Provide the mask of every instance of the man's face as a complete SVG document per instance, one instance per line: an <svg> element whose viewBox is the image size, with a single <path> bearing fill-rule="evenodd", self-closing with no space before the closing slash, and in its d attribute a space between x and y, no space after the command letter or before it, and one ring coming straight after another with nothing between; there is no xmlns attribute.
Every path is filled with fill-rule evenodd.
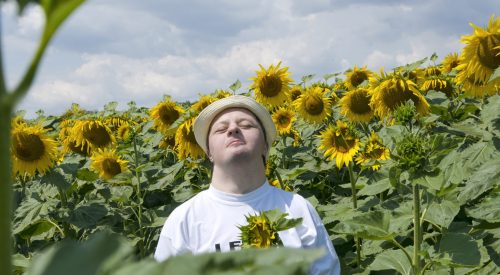
<svg viewBox="0 0 500 275"><path fill-rule="evenodd" d="M253 160L262 162L262 157L267 153L267 146L261 125L253 114L248 110L241 108L230 108L222 112L215 117L210 128L208 136L208 142L209 156L212 158L214 165L228 163L240 160Z"/></svg>

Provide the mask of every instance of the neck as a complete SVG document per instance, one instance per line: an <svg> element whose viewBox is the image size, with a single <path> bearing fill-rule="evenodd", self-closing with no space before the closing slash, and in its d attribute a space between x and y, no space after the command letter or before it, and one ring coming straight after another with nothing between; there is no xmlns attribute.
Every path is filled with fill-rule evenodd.
<svg viewBox="0 0 500 275"><path fill-rule="evenodd" d="M265 166L261 163L254 165L230 165L226 166L214 165L214 166L211 184L218 190L228 193L237 194L244 194L255 190L263 185L266 180L265 171Z"/></svg>

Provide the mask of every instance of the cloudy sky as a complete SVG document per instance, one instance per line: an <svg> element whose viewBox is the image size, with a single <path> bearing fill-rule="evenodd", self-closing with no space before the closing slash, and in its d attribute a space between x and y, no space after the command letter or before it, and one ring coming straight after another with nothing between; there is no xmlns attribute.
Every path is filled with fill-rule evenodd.
<svg viewBox="0 0 500 275"><path fill-rule="evenodd" d="M298 82L304 75L315 74L319 80L324 74L342 72L356 65L378 71L382 67L388 69L409 63L436 53L440 60L447 54L461 50L460 36L471 33L470 21L484 27L493 13L500 15L500 0L422 0L418 1L368 0L355 1L341 0L173 0L166 1L154 0L139 1L129 0L88 0L60 29L45 56L34 84L19 108L26 110L28 118L41 108L47 114L60 114L74 102L89 110L100 110L108 101L117 101L121 109L126 108L126 102L134 101L140 106L152 107L167 94L177 101L194 100L201 94L211 93L216 89L225 89L237 80L242 81L242 89L247 89L259 63L266 67L280 60L292 73L292 78ZM35 6L26 10L22 17L16 16L16 7L12 1L2 5L1 16L3 58L9 87L13 87L24 72L37 44L44 20L41 10Z"/></svg>

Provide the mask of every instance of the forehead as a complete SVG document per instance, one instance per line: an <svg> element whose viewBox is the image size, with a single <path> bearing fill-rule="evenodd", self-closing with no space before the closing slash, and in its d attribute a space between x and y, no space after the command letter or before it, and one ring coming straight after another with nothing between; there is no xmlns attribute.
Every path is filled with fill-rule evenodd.
<svg viewBox="0 0 500 275"><path fill-rule="evenodd" d="M255 115L250 111L244 108L230 108L224 110L215 116L211 124L212 125L216 124L217 123L223 123L233 119L238 120L242 119L251 121L258 122L258 121Z"/></svg>

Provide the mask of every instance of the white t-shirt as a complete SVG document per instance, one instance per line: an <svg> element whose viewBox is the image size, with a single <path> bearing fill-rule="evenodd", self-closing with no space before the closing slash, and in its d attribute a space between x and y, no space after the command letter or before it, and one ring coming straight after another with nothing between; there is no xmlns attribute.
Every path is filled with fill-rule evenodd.
<svg viewBox="0 0 500 275"><path fill-rule="evenodd" d="M261 187L249 193L241 195L226 193L218 190L212 186L196 195L176 208L167 219L162 229L154 256L157 261L162 261L170 257L188 252L196 254L219 251L223 252L240 249L241 243L239 226L247 224L245 215L253 214L277 208L288 214L287 218L303 218L302 223L294 228L279 232L279 236L285 246L295 248L324 248L327 254L313 263L310 274L340 274L340 267L339 260L323 224L320 218L312 205L300 195L292 193L276 188L265 182Z"/></svg>

